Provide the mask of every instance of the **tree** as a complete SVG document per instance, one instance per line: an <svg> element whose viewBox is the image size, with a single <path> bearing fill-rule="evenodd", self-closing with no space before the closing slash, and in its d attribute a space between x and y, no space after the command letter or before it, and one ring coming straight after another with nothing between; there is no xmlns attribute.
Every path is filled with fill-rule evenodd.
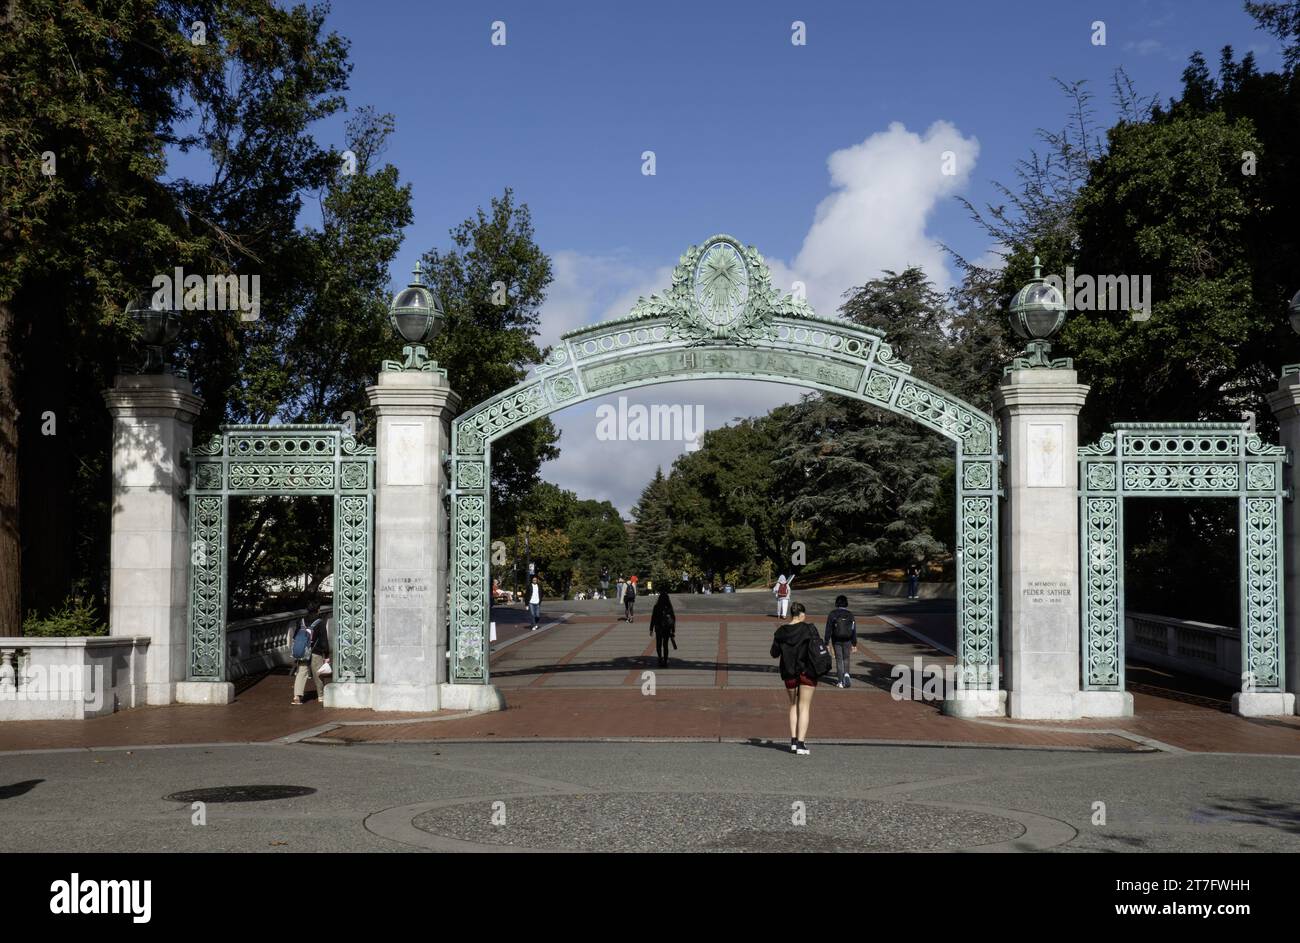
<svg viewBox="0 0 1300 943"><path fill-rule="evenodd" d="M513 191L507 188L501 197L493 198L488 213L482 208L451 231L452 249L429 251L423 258L447 316L445 327L432 346L432 354L448 372L465 408L518 384L526 374L526 368L540 362L543 356L535 341L541 304L552 277L550 260L536 244L528 205L515 203ZM558 434L549 419L541 419L528 424L492 446L492 515L507 531L513 530L512 509L537 481L541 462L557 457Z"/></svg>
<svg viewBox="0 0 1300 943"><path fill-rule="evenodd" d="M657 467L654 476L644 489L631 514L636 525L629 562L631 570L652 579L669 579L670 565L667 559L669 539L672 531L671 497L667 480L661 467Z"/></svg>
<svg viewBox="0 0 1300 943"><path fill-rule="evenodd" d="M783 496L786 515L809 530L810 560L820 567L842 565L873 567L934 560L952 549L951 517L939 507L940 499L955 500L947 485L954 466L947 441L908 420L858 401L831 395L814 395L788 408L781 417L776 492ZM888 271L849 293L841 313L854 322L883 331L895 353L912 367L915 376L979 403L988 397L990 352L999 349L1001 326L949 307L919 268L910 268L901 273Z"/></svg>
<svg viewBox="0 0 1300 943"><path fill-rule="evenodd" d="M106 590L108 514L108 420L98 395L122 362L133 362L123 307L160 272L255 272L265 276L264 309L291 295L290 265L277 252L295 226L303 189L319 186L336 163L306 132L309 123L340 108L347 73L346 42L324 31L321 8L282 9L267 0L221 4L173 0L60 3L49 0L8 0L0 13L0 82L6 90L0 127L0 630L17 625L20 608L48 608L76 584L101 596ZM240 390L240 332L233 313L208 313L186 320L187 363L207 404L199 428L215 428ZM205 152L215 169L211 182L164 181L166 146ZM194 21L205 23L205 42L190 41ZM54 416L59 434L45 434L47 416ZM29 599L20 601L20 574Z"/></svg>
<svg viewBox="0 0 1300 943"><path fill-rule="evenodd" d="M547 482L538 482L526 495L514 516L518 529L503 538L508 558L494 570L494 575L502 581L517 569L523 575L525 560L531 557L549 593L566 597L572 588L589 589L597 583L601 566L609 566L614 573L628 566L628 544L626 530L617 509L608 501L579 500L575 494Z"/></svg>

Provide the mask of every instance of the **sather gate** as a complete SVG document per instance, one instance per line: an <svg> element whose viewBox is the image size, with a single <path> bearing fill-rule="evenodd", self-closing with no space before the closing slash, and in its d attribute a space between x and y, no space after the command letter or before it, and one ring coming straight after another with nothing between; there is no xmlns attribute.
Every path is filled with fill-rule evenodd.
<svg viewBox="0 0 1300 943"><path fill-rule="evenodd" d="M450 461L451 545L450 679L453 683L488 684L489 561L491 444L523 425L572 405L618 391L679 380L734 379L789 383L850 397L910 418L952 439L956 448L958 660L965 683L974 690L998 687L998 531L999 457L997 427L990 415L912 376L910 367L897 359L882 333L844 320L818 317L802 298L777 293L759 251L720 234L682 254L667 292L640 299L628 316L568 333L527 380L461 414L453 423Z"/></svg>

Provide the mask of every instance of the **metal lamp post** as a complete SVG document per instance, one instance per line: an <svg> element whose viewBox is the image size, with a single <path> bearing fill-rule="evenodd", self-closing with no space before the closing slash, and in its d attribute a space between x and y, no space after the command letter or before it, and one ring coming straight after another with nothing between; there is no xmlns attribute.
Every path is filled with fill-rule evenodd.
<svg viewBox="0 0 1300 943"><path fill-rule="evenodd" d="M1013 298L1009 310L1010 324L1016 335L1027 342L1025 349L1005 368L1005 372L1022 369L1045 368L1072 369L1072 361L1067 358L1055 360L1050 359L1051 341L1064 325L1068 309L1060 290L1042 277L1039 257L1034 257L1034 277Z"/></svg>
<svg viewBox="0 0 1300 943"><path fill-rule="evenodd" d="M411 282L395 296L390 306L389 317L392 328L407 344L403 348L404 361L385 360L380 368L384 371L414 370L447 373L434 361L429 359L426 345L439 333L446 316L431 289L424 282L420 262L416 262Z"/></svg>

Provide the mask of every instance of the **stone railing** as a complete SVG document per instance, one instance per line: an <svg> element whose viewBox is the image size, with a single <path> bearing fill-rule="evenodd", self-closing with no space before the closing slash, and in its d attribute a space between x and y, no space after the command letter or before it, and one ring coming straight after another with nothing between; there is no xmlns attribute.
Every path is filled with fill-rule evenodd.
<svg viewBox="0 0 1300 943"><path fill-rule="evenodd" d="M1241 648L1240 631L1236 628L1131 611L1125 613L1126 654L1136 660L1195 676L1222 682L1234 688L1241 687Z"/></svg>
<svg viewBox="0 0 1300 943"><path fill-rule="evenodd" d="M146 699L146 654L150 639L146 636L108 636L57 638L23 637L0 637L0 720L82 719L110 714L117 710L145 705Z"/></svg>
<svg viewBox="0 0 1300 943"><path fill-rule="evenodd" d="M929 582L922 580L918 585L918 598L925 599L956 599L956 582ZM880 596L907 597L908 581L891 581L881 580L878 584Z"/></svg>
<svg viewBox="0 0 1300 943"><path fill-rule="evenodd" d="M229 623L226 628L227 648L227 677L232 681L280 666L292 665L291 651L288 639L290 628L306 615L305 609L288 612L268 614ZM325 619L327 631L332 639L332 608L322 607L317 616Z"/></svg>

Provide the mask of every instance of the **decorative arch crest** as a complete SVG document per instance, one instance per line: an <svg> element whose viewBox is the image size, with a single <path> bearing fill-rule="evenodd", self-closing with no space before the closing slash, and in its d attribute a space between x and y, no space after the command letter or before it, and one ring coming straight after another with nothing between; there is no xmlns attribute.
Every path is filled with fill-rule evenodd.
<svg viewBox="0 0 1300 943"><path fill-rule="evenodd" d="M911 375L911 367L897 359L882 332L843 319L819 317L804 299L774 290L769 270L758 250L722 233L688 249L680 258L667 291L639 299L629 315L565 334L542 364L520 383L464 412L453 423L449 476L451 483L451 681L461 683L488 682L490 456L492 443L528 423L572 405L623 390L680 380L735 379L793 384L850 397L909 418L953 440L957 458L957 517L958 649L963 678L970 687L997 687L997 500L999 485L997 427L990 415Z"/></svg>

